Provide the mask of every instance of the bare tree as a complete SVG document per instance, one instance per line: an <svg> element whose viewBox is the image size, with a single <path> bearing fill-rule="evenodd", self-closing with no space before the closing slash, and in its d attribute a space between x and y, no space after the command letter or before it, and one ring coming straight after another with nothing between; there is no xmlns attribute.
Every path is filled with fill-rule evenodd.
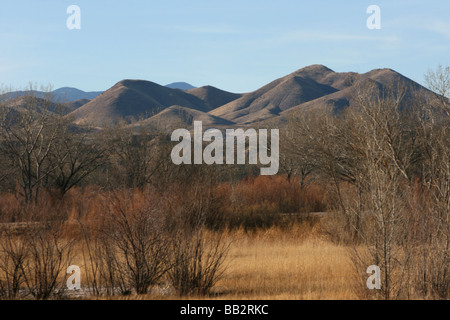
<svg viewBox="0 0 450 320"><path fill-rule="evenodd" d="M105 218L104 223L101 227L103 244L108 254L104 259L114 277L118 277L115 282L120 284L122 293L126 293L134 289L137 294L144 294L148 293L149 288L155 285L167 271L170 267L167 262L170 247L168 238L164 230L164 221L162 213L147 199L140 199L127 190L120 196L116 193L112 193L105 207Z"/></svg>
<svg viewBox="0 0 450 320"><path fill-rule="evenodd" d="M225 270L224 265L229 249L229 244L226 243L220 234L210 233L208 234L203 227L199 227L194 230L179 230L176 235L176 244L172 249L171 259L172 265L168 272L169 277L172 284L180 296L193 295L205 295L209 294Z"/></svg>
<svg viewBox="0 0 450 320"><path fill-rule="evenodd" d="M51 298L55 294L60 294L65 285L64 278L66 268L69 266L72 256L73 240L68 239L64 239L65 224L61 221L45 221L37 224L28 224L23 240L27 249L27 255L21 267L24 281L27 289L35 299L44 300Z"/></svg>
<svg viewBox="0 0 450 320"><path fill-rule="evenodd" d="M440 65L434 70L429 70L425 76L425 79L429 89L437 93L439 98L439 102L438 104L442 111L448 116L450 116L449 104L450 94L450 66L444 67Z"/></svg>
<svg viewBox="0 0 450 320"><path fill-rule="evenodd" d="M408 200L412 193L411 185L412 175L411 170L415 160L414 154L416 146L417 137L411 126L410 118L406 110L402 108L405 91L399 85L381 89L374 83L368 83L361 87L357 87L354 97L357 106L350 116L353 125L357 128L354 132L359 138L352 148L359 165L359 171L356 184L359 188L359 197L352 201L347 202L348 212L358 218L351 221L358 221L359 225L353 225L365 245L364 249L355 248L355 263L363 269L373 264L379 266L383 273L382 297L386 299L406 297L409 293L406 280L411 269L411 243L409 230L413 223L412 218L408 213Z"/></svg>
<svg viewBox="0 0 450 320"><path fill-rule="evenodd" d="M314 147L311 143L311 139L307 138L305 130L302 127L304 123L301 118L304 115L296 113L291 115L291 116L281 132L281 141L280 164L281 172L285 172L290 183L293 176L300 176L300 187L305 187L308 181L317 166L317 161L312 152Z"/></svg>
<svg viewBox="0 0 450 320"><path fill-rule="evenodd" d="M167 158L163 159L164 151L164 142L165 136L161 133L148 128L144 126L135 127L123 122L118 125L114 128L109 129L110 156L112 167L116 175L116 179L129 188L140 188L142 191L146 185L152 182L152 178L157 175L158 171L163 164L164 160L167 162Z"/></svg>
<svg viewBox="0 0 450 320"><path fill-rule="evenodd" d="M17 233L10 226L4 226L0 232L0 269L1 273L0 278L0 296L9 299L14 299L18 298L20 290L23 288L24 280L22 270L23 265L27 255L27 248L24 242Z"/></svg>
<svg viewBox="0 0 450 320"><path fill-rule="evenodd" d="M208 295L214 286L221 277L225 269L224 263L228 253L230 244L223 237L220 233L216 233L216 229L220 228L221 218L221 212L218 208L218 202L212 191L215 180L214 170L209 167L201 166L190 181L177 190L177 201L171 201L166 207L170 213L171 218L169 226L171 236L174 240L170 255L171 267L168 271L170 282L180 296L191 295Z"/></svg>
<svg viewBox="0 0 450 320"><path fill-rule="evenodd" d="M450 252L450 126L450 104L448 99L450 94L450 68L439 66L436 71L429 71L426 77L429 88L439 94L436 96L417 97L415 107L416 129L419 134L419 143L418 154L420 155L421 189L423 193L423 218L421 222L422 227L420 235L421 244L418 248L417 257L421 257L417 263L418 269L418 286L425 297L429 296L447 299L450 295L450 272L449 268Z"/></svg>
<svg viewBox="0 0 450 320"><path fill-rule="evenodd" d="M78 127L71 125L70 120L58 114L57 118L59 129L54 144L49 153L48 160L53 169L50 173L48 188L56 187L62 196L66 194L69 190L78 185L101 166L105 164L108 146L104 144L100 133L95 132L89 128L83 127Z"/></svg>
<svg viewBox="0 0 450 320"><path fill-rule="evenodd" d="M51 110L54 106L50 92L43 99L36 96L36 92L31 86L28 95L20 99L23 104L18 108L14 108L4 102L1 104L0 121L0 133L2 152L8 155L11 160L11 166L17 170L22 191L22 194L27 202L33 201L37 201L41 187L53 169L48 163L48 159L50 152L54 145L58 134L58 126L55 125L55 119Z"/></svg>

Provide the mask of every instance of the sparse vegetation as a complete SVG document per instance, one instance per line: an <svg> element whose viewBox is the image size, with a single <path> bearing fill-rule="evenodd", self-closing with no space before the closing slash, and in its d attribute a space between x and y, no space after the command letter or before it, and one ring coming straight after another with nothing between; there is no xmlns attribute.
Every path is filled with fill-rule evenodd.
<svg viewBox="0 0 450 320"><path fill-rule="evenodd" d="M67 267L74 264L82 267L85 298L108 298L127 295L156 298L187 297L249 299L448 299L450 295L450 107L448 99L450 73L447 68L440 67L426 76L430 86L437 94L421 89L413 90L398 83L383 87L372 80L354 77L344 85L352 88L352 106L338 111L326 106L321 110L293 112L281 130L281 173L271 177L255 176L256 166L175 166L168 160L172 144L164 132L123 122L104 130L80 125L74 126L50 97L28 96L20 108L11 108L11 100L0 101L0 186L0 299L45 299L68 298L64 288ZM367 268L370 264L379 266L382 272L382 290L367 291Z"/></svg>

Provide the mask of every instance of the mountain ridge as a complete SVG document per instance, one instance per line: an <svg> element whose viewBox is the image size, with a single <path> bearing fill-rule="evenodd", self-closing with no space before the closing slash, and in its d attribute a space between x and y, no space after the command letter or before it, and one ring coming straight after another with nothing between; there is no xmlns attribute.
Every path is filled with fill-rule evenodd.
<svg viewBox="0 0 450 320"><path fill-rule="evenodd" d="M254 91L246 93L231 93L209 85L188 90L174 89L146 80L130 79L121 80L109 89L101 93L93 99L80 99L66 103L67 110L71 111L68 115L75 124L90 124L96 127L112 126L122 119L144 125L161 121L166 123L173 122L188 124L197 119L201 119L211 125L247 126L267 120L287 117L291 111L330 108L335 114L352 105L354 89L365 81L376 83L380 89L392 86L405 86L407 99L412 99L416 90L430 91L416 82L389 68L374 69L365 73L347 72L336 72L323 65L312 65L297 70L292 73L271 82ZM60 88L58 94L78 91L73 88ZM143 121L150 118L154 120Z"/></svg>
<svg viewBox="0 0 450 320"><path fill-rule="evenodd" d="M152 116L157 112L174 104L186 106L195 109L206 111L204 104L197 98L177 89L171 89L150 81L140 80L126 79L119 82L96 98L69 114L69 116L74 118L74 123L81 124L89 123L96 126L110 125L116 122L121 118L135 118L140 115L147 115Z"/></svg>
<svg viewBox="0 0 450 320"><path fill-rule="evenodd" d="M68 87L63 87L58 89L48 92L37 90L32 91L33 95L39 98L45 98L49 96L51 97L53 102L58 103L63 103L86 99L90 100L94 99L102 93L101 91L86 92L82 90L76 88ZM3 99L9 100L25 96L30 95L31 91L29 90L21 90L17 91L14 91L3 94L0 97Z"/></svg>
<svg viewBox="0 0 450 320"><path fill-rule="evenodd" d="M381 89L383 87L403 85L406 89L406 97L412 97L414 90L428 90L419 84L390 68L375 69L363 74L352 72L337 73L323 65L312 65L298 70L284 77L277 79L255 91L245 94L240 98L210 112L213 115L241 124L247 124L287 115L294 110L304 109L331 108L337 113L352 105L353 88L367 80L375 81Z"/></svg>

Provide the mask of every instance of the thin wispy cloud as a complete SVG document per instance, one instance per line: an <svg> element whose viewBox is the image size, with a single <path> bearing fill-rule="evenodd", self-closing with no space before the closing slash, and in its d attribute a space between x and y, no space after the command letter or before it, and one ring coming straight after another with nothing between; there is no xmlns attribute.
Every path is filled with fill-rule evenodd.
<svg viewBox="0 0 450 320"><path fill-rule="evenodd" d="M319 44L330 43L348 43L353 45L359 43L369 42L376 43L379 45L386 45L390 46L395 45L401 42L401 39L395 35L382 36L376 35L366 35L347 33L337 33L339 32L331 33L326 31L308 30L297 30L293 31L288 31L268 32L263 36L248 42L247 45L252 46L257 46L261 48L279 47L291 45L297 45L303 43Z"/></svg>
<svg viewBox="0 0 450 320"><path fill-rule="evenodd" d="M440 35L450 39L450 22L446 21L438 20L431 22L430 23L423 26L424 29L430 31L437 33Z"/></svg>
<svg viewBox="0 0 450 320"><path fill-rule="evenodd" d="M167 31L180 33L197 34L201 34L205 35L212 34L221 35L225 35L242 34L247 32L242 29L231 26L225 25L157 25L157 26L153 25L148 27L152 28Z"/></svg>
<svg viewBox="0 0 450 320"><path fill-rule="evenodd" d="M446 38L450 38L450 19L448 21L429 16L425 16L411 15L412 16L407 16L395 18L385 22L385 27L387 28L399 30L404 31L409 31L414 30L431 32L439 36L442 36Z"/></svg>
<svg viewBox="0 0 450 320"><path fill-rule="evenodd" d="M386 42L390 42L390 43L399 41L399 38L396 36L373 36L353 34L343 33L332 33L324 31L298 30L299 31L287 32L281 35L278 39L281 42L288 43L292 42L305 41L334 41L338 42L351 41L369 41Z"/></svg>
<svg viewBox="0 0 450 320"><path fill-rule="evenodd" d="M24 70L42 65L38 61L34 60L29 60L25 61L21 60L17 61L11 59L5 58L1 58L0 56L0 72L8 72L22 70Z"/></svg>

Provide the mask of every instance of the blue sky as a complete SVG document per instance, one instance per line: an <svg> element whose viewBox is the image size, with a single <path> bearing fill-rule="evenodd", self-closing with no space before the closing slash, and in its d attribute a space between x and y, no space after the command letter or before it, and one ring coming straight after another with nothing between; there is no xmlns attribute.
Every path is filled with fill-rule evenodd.
<svg viewBox="0 0 450 320"><path fill-rule="evenodd" d="M439 65L450 65L450 1L417 0L407 1L362 1L226 0L193 0L149 1L137 0L117 1L95 0L20 0L12 1L0 0L0 84L22 89L30 82L40 85L52 84L55 89L64 86L76 87L86 91L106 90L122 79L144 79L164 84L183 80L197 86L209 84L232 92L246 92L254 90L269 82L310 64L323 64L338 72L354 71L363 73L375 68L391 68L423 84L424 72ZM74 4L81 8L81 30L70 30L66 27L67 7ZM368 5L374 5L381 7L381 30L369 30L366 25Z"/></svg>

